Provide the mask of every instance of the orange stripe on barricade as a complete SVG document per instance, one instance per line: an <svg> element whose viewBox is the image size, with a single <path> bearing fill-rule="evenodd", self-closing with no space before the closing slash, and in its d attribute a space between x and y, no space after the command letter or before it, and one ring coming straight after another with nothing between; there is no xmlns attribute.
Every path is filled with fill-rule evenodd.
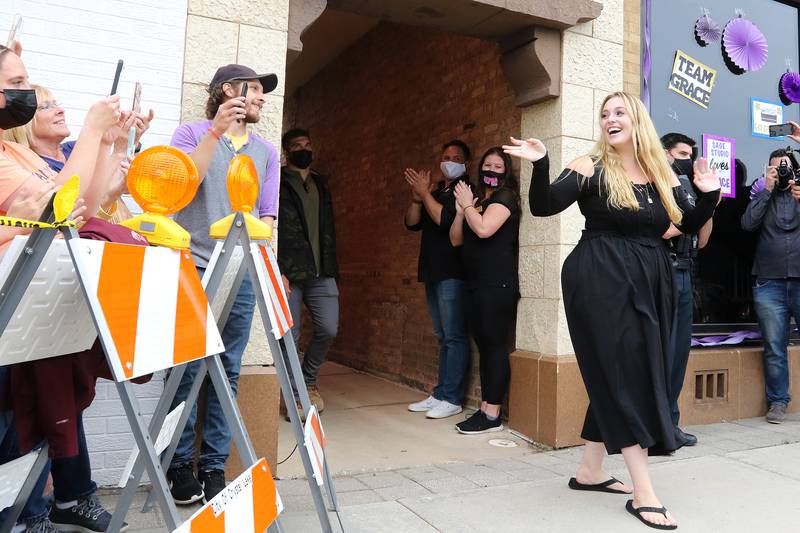
<svg viewBox="0 0 800 533"><path fill-rule="evenodd" d="M293 321L290 310L284 296L282 288L282 280L278 278L269 259L267 250L265 245L259 245L261 253L267 267L268 272L280 306L289 328L293 327Z"/></svg>
<svg viewBox="0 0 800 533"><path fill-rule="evenodd" d="M206 354L206 335L208 304L201 282L191 255L185 251L181 251L176 311L173 357L174 364L178 364L193 360Z"/></svg>
<svg viewBox="0 0 800 533"><path fill-rule="evenodd" d="M266 529L278 516L276 487L267 463L265 459L261 459L252 469L254 522L254 532L259 533L264 532Z"/></svg>
<svg viewBox="0 0 800 533"><path fill-rule="evenodd" d="M123 371L128 378L133 377L139 305L144 259L147 247L109 243L104 244L98 284L97 296L119 357Z"/></svg>
<svg viewBox="0 0 800 533"><path fill-rule="evenodd" d="M214 516L213 508L209 505L197 516L192 519L190 531L193 533L226 533L225 522L225 511L221 512L218 516Z"/></svg>
<svg viewBox="0 0 800 533"><path fill-rule="evenodd" d="M324 434L321 427L321 422L318 413L315 413L311 420L312 429L314 432L323 450L326 448L326 442Z"/></svg>
<svg viewBox="0 0 800 533"><path fill-rule="evenodd" d="M278 334L281 338L286 335L287 331L283 326L283 323L279 318L276 325L278 329ZM275 306L273 301L270 297L269 303L274 315L278 318L278 311Z"/></svg>

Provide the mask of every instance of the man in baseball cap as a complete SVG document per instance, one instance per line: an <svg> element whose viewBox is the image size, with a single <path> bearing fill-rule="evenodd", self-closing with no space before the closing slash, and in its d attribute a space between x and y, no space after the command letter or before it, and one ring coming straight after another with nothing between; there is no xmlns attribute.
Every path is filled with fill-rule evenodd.
<svg viewBox="0 0 800 533"><path fill-rule="evenodd" d="M189 205L174 216L175 220L191 234L191 251L201 277L210 259L214 245L209 233L210 224L232 213L227 190L227 171L231 160L238 154L245 154L253 158L259 177L259 200L251 213L272 226L277 215L280 174L280 162L277 150L272 144L248 129L248 125L259 121L266 94L277 88L276 74L258 74L252 69L242 65L231 64L218 68L208 88L209 95L205 109L207 120L180 125L173 134L171 144L189 154L197 167L201 183L196 195ZM207 390L197 477L194 473L196 408L192 411L167 474L175 503L188 504L201 500L208 502L225 487L224 466L229 454L231 435L214 388ZM248 342L255 303L255 297L249 278L245 277L221 335L226 349L221 358L234 393L237 389L242 356ZM173 408L186 399L199 365L189 364L173 403ZM246 96L242 96L243 84L247 84Z"/></svg>

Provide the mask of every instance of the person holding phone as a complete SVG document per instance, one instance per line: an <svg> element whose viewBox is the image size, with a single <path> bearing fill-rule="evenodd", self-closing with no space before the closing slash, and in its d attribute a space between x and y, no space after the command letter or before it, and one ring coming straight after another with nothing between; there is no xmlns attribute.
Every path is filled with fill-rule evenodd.
<svg viewBox="0 0 800 533"><path fill-rule="evenodd" d="M56 172L62 170L73 150L76 141L64 141L70 136L70 132L63 107L56 101L52 92L44 86L32 85L37 97L37 109L32 121L24 125L6 132L6 136L32 149ZM120 197L126 191L126 179L129 162L127 151L128 131L134 129L134 142L138 143L140 138L147 130L154 116L152 108L147 116L125 111L124 119L113 141L113 149L103 151L98 161L97 172L112 172L108 187L101 202L97 216L114 224L131 217L130 213Z"/></svg>
<svg viewBox="0 0 800 533"><path fill-rule="evenodd" d="M751 188L751 199L741 220L743 230L758 234L752 270L754 308L763 338L765 387L767 406L766 421L773 424L780 424L785 420L787 407L790 402L788 348L791 317L800 320L800 166L793 150L779 149L770 154L765 175L758 179ZM800 126L791 122L792 128L791 140L800 143Z"/></svg>
<svg viewBox="0 0 800 533"><path fill-rule="evenodd" d="M193 200L173 218L191 234L191 252L201 277L210 259L214 246L209 234L209 226L232 212L227 190L227 173L230 162L237 154L245 154L252 158L258 173L259 183L259 197L252 213L271 226L278 213L278 199L280 179L280 159L274 145L249 129L259 121L266 94L276 89L278 81L276 74L258 74L247 66L230 64L217 69L209 85L205 112L207 120L180 125L174 133L171 144L189 154L197 168L201 183ZM205 414L201 424L202 434L197 477L194 471L196 406L192 410L167 474L175 503L189 504L199 500L209 501L225 488L224 466L229 454L231 435L215 390L208 388ZM221 337L227 350L220 355L234 394L237 390L242 356L248 342L255 304L255 297L249 278L244 278ZM173 408L186 399L200 364L190 363L187 368L173 402Z"/></svg>
<svg viewBox="0 0 800 533"><path fill-rule="evenodd" d="M84 215L88 218L97 213L108 183L108 175L96 172L99 157L105 140L109 139L122 124L118 96L104 98L92 105L88 111L80 134L73 148L71 157L59 172L54 171L42 158L25 146L5 139L5 132L26 124L32 120L37 110L37 97L29 82L26 68L19 54L21 46L16 42L13 50L0 45L0 215L33 220L38 219L55 191L74 174L81 176L80 195L85 204ZM112 516L99 503L90 478L91 471L87 464L76 470L89 477L87 484L83 476L64 476L56 487L57 506L49 515L41 497L42 479L21 517L29 530L49 532L57 530L52 522L57 522L66 529L79 527L81 531L105 532ZM8 444L8 439L15 440L12 431L16 425L12 413L0 413L0 434L4 434L4 441L0 445L0 464L18 457L20 450ZM31 229L0 226L0 256L8 243L16 236L30 233ZM60 422L62 428L76 435L76 447L80 448L82 424L79 415ZM80 462L89 455L77 450L76 454L54 459L57 461ZM0 379L0 396L5 396L7 383Z"/></svg>

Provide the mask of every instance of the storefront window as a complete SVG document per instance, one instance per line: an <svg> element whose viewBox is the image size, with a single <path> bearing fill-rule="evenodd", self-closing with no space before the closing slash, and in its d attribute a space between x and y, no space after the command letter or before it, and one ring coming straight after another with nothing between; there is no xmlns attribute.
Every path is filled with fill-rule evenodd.
<svg viewBox="0 0 800 533"><path fill-rule="evenodd" d="M799 24L798 9L794 2L771 0L703 0L702 5L694 0L643 0L643 13L650 12L649 24L642 24L650 38L650 47L643 43L644 65L650 60L650 74L642 87L649 92L651 114L660 135L672 132L683 133L695 139L701 155L715 148L713 137L723 138L719 160L736 161L729 165L733 171L728 193L715 214L713 231L707 247L701 251L695 269L695 333L714 333L746 328L754 323L750 274L757 235L742 230L740 221L749 201L751 184L762 175L770 153L793 143L786 138L769 138L768 125L800 120L798 105L782 103L778 89L780 77L788 70L798 72ZM737 36L751 45L744 54L730 42ZM763 43L753 39L753 28L764 36ZM726 40L720 33L730 31ZM726 168L717 173L726 174Z"/></svg>

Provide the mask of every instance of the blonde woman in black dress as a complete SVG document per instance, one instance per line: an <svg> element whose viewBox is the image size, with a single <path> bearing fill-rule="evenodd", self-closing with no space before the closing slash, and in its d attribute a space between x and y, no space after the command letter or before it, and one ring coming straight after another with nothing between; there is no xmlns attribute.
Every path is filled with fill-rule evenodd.
<svg viewBox="0 0 800 533"><path fill-rule="evenodd" d="M687 233L694 233L711 217L719 195L720 184L703 159L695 163L695 184L702 194L693 208L668 163L651 120L639 98L622 92L610 94L603 103L600 115L601 136L592 155L575 159L551 185L549 175L549 162L544 144L537 139L515 140L504 148L507 154L535 162L529 196L532 215L549 216L560 212L576 201L587 221L582 237L562 267L562 288L569 331L590 402L581 436L587 441L582 462L570 488L630 494L630 488L603 472L602 464L605 454L622 453L632 480L634 497L626 505L627 510L648 526L658 529L676 529L677 523L655 494L648 471L648 455L671 453L677 448L669 410L665 371L673 312L672 266L664 239L679 229Z"/></svg>

